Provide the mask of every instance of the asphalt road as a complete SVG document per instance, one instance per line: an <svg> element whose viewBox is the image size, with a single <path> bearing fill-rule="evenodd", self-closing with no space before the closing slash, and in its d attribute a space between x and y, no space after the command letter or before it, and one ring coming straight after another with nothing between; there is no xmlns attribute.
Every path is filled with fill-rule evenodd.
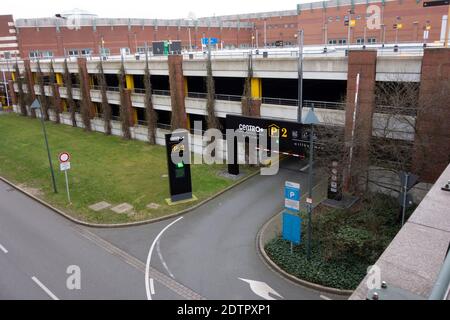
<svg viewBox="0 0 450 320"><path fill-rule="evenodd" d="M254 292L273 291L266 297L272 299L324 299L321 293L300 286L286 280L268 268L259 256L256 249L256 236L261 226L283 206L283 183L287 180L299 181L306 188L306 175L290 168L282 168L277 176L256 176L185 216L144 226L116 229L96 229L77 226L0 181L0 299L220 299L240 300L245 299L263 299ZM69 290L66 284L68 277L67 268L74 265L81 269L81 290ZM252 290L250 284L240 279L257 281L267 285L266 289ZM326 294L330 298L337 298Z"/></svg>
<svg viewBox="0 0 450 320"><path fill-rule="evenodd" d="M194 211L184 216L181 220L173 219L155 224L124 229L106 230L97 229L91 231L132 255L143 261L147 260L152 242L165 227L178 220L165 231L157 242L151 256L151 266L204 297L208 299L262 299L252 291L249 284L241 279L264 282L284 299L324 299L323 295L333 299L337 297L305 288L286 280L268 268L257 253L256 246L256 236L261 227L277 212L283 208L283 187L286 180L299 181L303 189L307 189L307 175L299 172L300 163L291 161L284 164L277 176L256 176ZM155 290L154 298L164 299L164 295ZM270 295L271 298L282 299L275 295Z"/></svg>
<svg viewBox="0 0 450 320"><path fill-rule="evenodd" d="M145 299L145 289L142 272L109 252L84 236L75 225L0 181L0 299ZM68 267L73 265L79 266L81 273L81 290L69 290L66 285L67 278L71 275L66 273ZM36 282L36 280L48 290L50 294Z"/></svg>

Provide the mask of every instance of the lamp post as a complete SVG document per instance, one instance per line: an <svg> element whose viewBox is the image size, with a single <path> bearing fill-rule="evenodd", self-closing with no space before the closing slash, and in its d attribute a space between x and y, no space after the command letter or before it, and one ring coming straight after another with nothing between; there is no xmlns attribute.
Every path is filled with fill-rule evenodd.
<svg viewBox="0 0 450 320"><path fill-rule="evenodd" d="M308 113L303 122L304 125L310 125L309 140L309 171L308 169L309 198L307 199L308 221L307 247L307 260L309 261L311 257L312 237L312 223L313 201L313 164L314 142L314 125L318 124L319 121L314 111L314 104L312 104L310 109Z"/></svg>
<svg viewBox="0 0 450 320"><path fill-rule="evenodd" d="M298 35L295 36L298 40L299 49L298 66L298 102L297 121L298 123L302 123L302 119L303 97L303 61L304 39L304 33L303 29L298 31Z"/></svg>
<svg viewBox="0 0 450 320"><path fill-rule="evenodd" d="M44 136L47 152L49 164L51 175L54 193L58 193L55 178L55 176L52 164L51 156L45 125L44 118L41 111L41 115L40 117ZM31 105L31 109L36 110L41 110L41 104L40 103L38 99L35 99Z"/></svg>

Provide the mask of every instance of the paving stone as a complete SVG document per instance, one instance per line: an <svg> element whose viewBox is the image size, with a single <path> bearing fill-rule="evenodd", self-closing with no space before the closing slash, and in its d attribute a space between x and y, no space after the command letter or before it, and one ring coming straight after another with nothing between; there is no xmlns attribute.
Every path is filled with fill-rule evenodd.
<svg viewBox="0 0 450 320"><path fill-rule="evenodd" d="M160 208L160 205L156 203L151 203L146 206L148 209L156 209Z"/></svg>
<svg viewBox="0 0 450 320"><path fill-rule="evenodd" d="M112 208L111 210L115 212L120 214L129 212L130 211L133 209L133 206L127 203L122 203Z"/></svg>
<svg viewBox="0 0 450 320"><path fill-rule="evenodd" d="M90 206L89 205L89 210L90 209L97 212L108 208L112 205L104 201L101 202L99 202Z"/></svg>

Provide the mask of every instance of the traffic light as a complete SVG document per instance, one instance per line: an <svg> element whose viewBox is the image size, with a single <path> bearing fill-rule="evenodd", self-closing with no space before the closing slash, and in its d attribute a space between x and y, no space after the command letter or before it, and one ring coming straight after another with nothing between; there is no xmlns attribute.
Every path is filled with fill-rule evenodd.
<svg viewBox="0 0 450 320"><path fill-rule="evenodd" d="M394 24L393 27L394 29L398 29L399 30L403 28L403 25L400 23L396 23L398 24Z"/></svg>
<svg viewBox="0 0 450 320"><path fill-rule="evenodd" d="M356 25L356 20L352 19L351 21L350 19L350 27L355 27Z"/></svg>

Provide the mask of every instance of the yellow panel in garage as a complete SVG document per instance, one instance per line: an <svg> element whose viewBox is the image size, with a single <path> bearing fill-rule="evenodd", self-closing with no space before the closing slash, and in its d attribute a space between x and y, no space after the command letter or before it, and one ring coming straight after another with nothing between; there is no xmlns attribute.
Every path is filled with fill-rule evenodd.
<svg viewBox="0 0 450 320"><path fill-rule="evenodd" d="M134 89L134 80L133 75L126 75L126 88L129 89Z"/></svg>
<svg viewBox="0 0 450 320"><path fill-rule="evenodd" d="M59 85L63 85L63 77L61 73L56 73L56 83Z"/></svg>
<svg viewBox="0 0 450 320"><path fill-rule="evenodd" d="M252 78L251 81L251 92L252 98L260 99L262 96L262 82L260 78Z"/></svg>

